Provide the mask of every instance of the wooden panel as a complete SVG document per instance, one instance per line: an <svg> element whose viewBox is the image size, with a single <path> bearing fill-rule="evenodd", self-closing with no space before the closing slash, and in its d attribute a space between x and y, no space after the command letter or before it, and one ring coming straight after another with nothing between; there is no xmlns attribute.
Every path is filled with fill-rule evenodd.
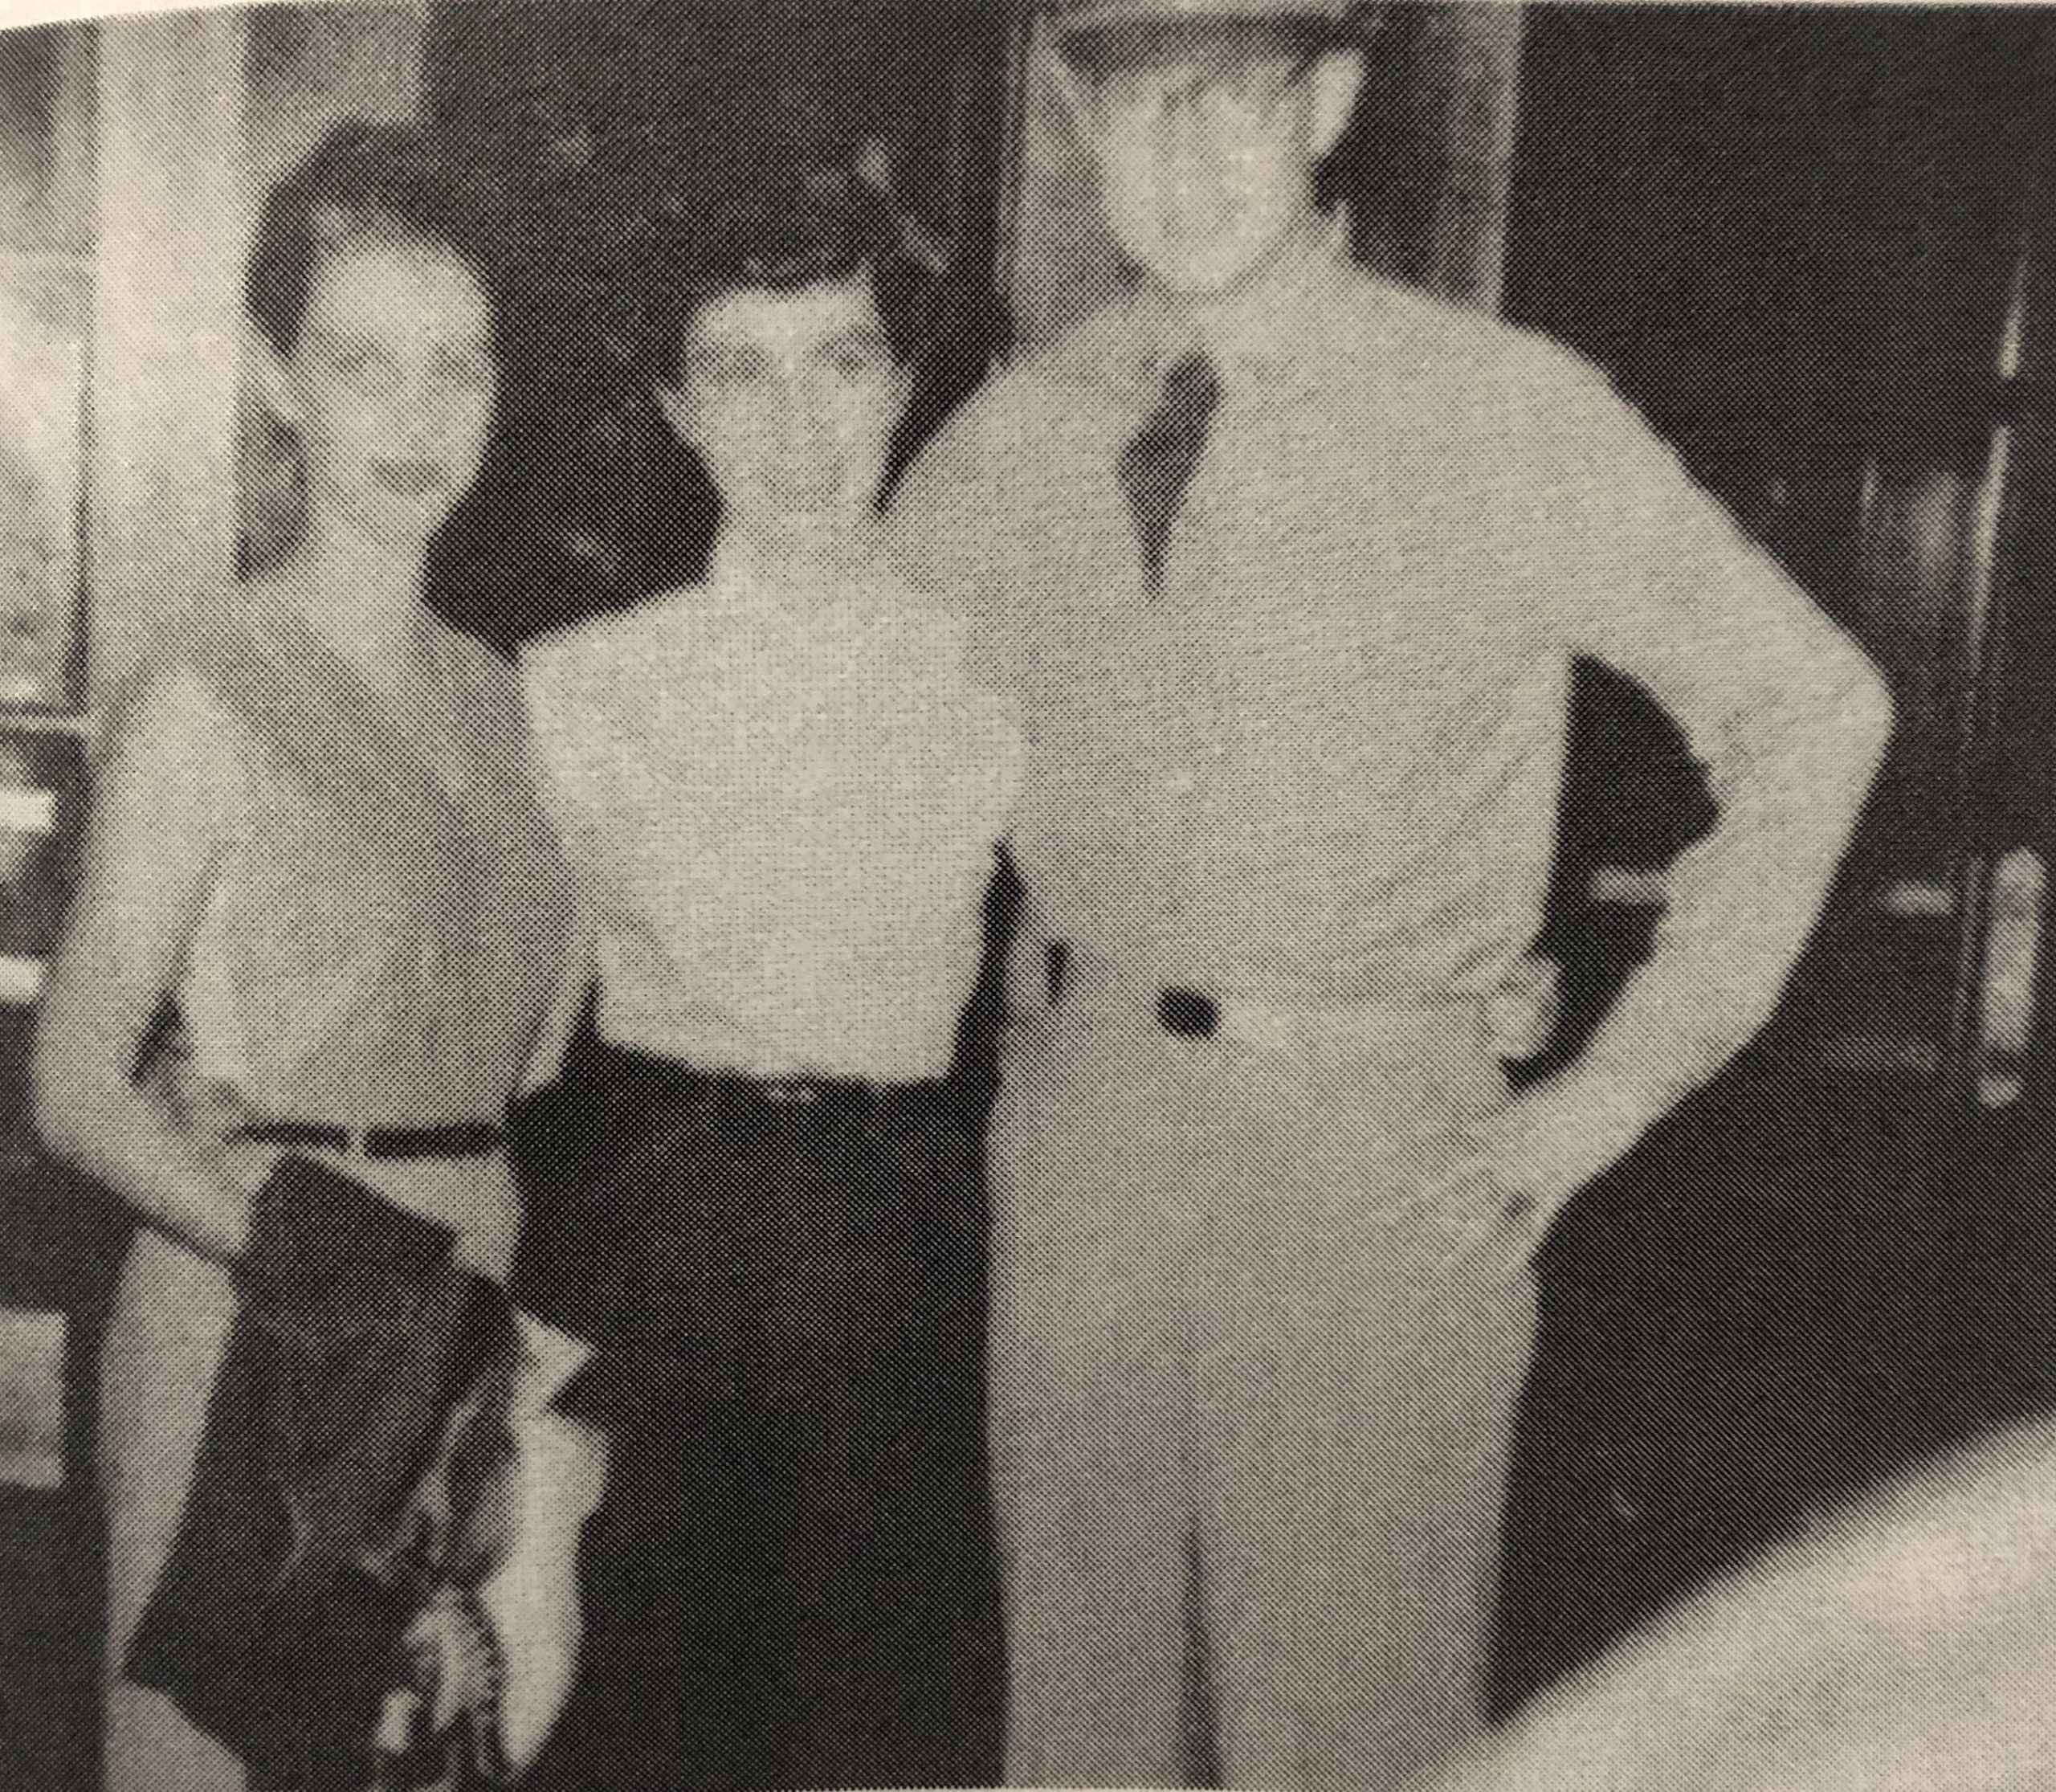
<svg viewBox="0 0 2056 1792"><path fill-rule="evenodd" d="M245 177L253 198L259 197L334 125L345 118L396 122L418 119L424 110L423 48L427 32L428 0L378 6L289 5L259 8L249 14L248 88L244 134ZM288 435L266 415L251 381L239 382L237 418L239 533L253 566L271 561L293 539L298 520L297 464Z"/></svg>
<svg viewBox="0 0 2056 1792"><path fill-rule="evenodd" d="M1429 135L1445 148L1447 177L1438 186L1427 283L1432 289L1486 308L1496 309L1499 301L1512 150L1515 137L1519 60L1525 20L1522 7L1503 0L1487 0L1439 14L1446 29L1438 44L1438 78L1422 85L1438 97Z"/></svg>
<svg viewBox="0 0 2056 1792"><path fill-rule="evenodd" d="M256 198L327 127L344 116L406 119L420 113L427 0L387 6L276 7L120 22L101 31L98 280L93 389L94 485L91 542L94 623L93 696L101 701L126 674L169 604L231 589L240 488L261 488L265 469L249 451L254 433L241 382L244 328L239 294Z"/></svg>
<svg viewBox="0 0 2056 1792"><path fill-rule="evenodd" d="M1100 217L1091 166L1071 127L1053 71L1055 51L1046 16L1038 8L1025 24L1017 52L1016 142L1013 146L1001 251L1001 272L1018 344L1026 348L1046 341L1120 290L1123 278L1118 251Z"/></svg>
<svg viewBox="0 0 2056 1792"><path fill-rule="evenodd" d="M1495 310L1499 304L1510 178L1518 117L1520 70L1527 10L1519 0L1432 0L1393 9L1371 45L1366 90L1352 136L1339 151L1333 177L1355 219L1359 253L1365 260L1452 301Z"/></svg>

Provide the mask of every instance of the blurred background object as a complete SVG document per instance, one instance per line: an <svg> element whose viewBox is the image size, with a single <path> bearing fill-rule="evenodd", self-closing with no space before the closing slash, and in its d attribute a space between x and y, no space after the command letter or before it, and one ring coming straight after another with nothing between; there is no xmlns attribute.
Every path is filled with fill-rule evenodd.
<svg viewBox="0 0 2056 1792"><path fill-rule="evenodd" d="M94 150L88 93L93 71L91 34L84 27L61 27L8 35L0 49L0 708L62 713L77 708L81 646L86 353L92 295L88 231Z"/></svg>
<svg viewBox="0 0 2056 1792"><path fill-rule="evenodd" d="M1741 1568L1634 1633L1595 1663L1541 1698L1476 1760L1450 1777L1443 1792L1793 1792L1799 1787L1841 1792L2029 1792L2056 1778L2056 1712L2046 1692L2056 1667L2056 1630L2047 1620L2056 1589L2056 1428L2040 1419L2003 1430L1848 1503L1826 1507L1801 1538Z"/></svg>
<svg viewBox="0 0 2056 1792"><path fill-rule="evenodd" d="M84 387L87 289L73 263L44 251L0 251L0 706L61 712L74 706L81 601Z"/></svg>

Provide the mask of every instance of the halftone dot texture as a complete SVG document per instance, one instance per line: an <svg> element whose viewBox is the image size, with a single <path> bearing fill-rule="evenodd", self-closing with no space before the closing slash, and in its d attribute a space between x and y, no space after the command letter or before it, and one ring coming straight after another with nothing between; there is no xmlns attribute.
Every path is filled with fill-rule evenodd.
<svg viewBox="0 0 2056 1792"><path fill-rule="evenodd" d="M1205 355L1195 353L1181 357L1165 374L1162 398L1120 455L1117 466L1135 518L1144 572L1153 590L1161 584L1171 528L1200 460L1218 397L1218 382Z"/></svg>
<svg viewBox="0 0 2056 1792"><path fill-rule="evenodd" d="M1617 1061L1662 1104L1703 1079L1763 1018L1815 913L1846 832L1879 705L1862 657L1713 504L1596 371L1558 347L1318 256L1194 317L1146 291L1115 299L1001 371L916 463L896 505L909 562L982 623L987 664L1022 691L1033 745L1010 843L1024 884L1026 931L991 1149L995 1211L991 1427L1008 1595L1010 1775L1051 1785L1184 1783L1201 1741L1227 1783L1399 1786L1479 1733L1505 1479L1535 1321L1528 1264L1540 1227L1477 1162L1474 1130L1507 1102L1492 1019L1541 919L1553 851L1573 662L1594 657L1642 681L1687 731L1724 810L1720 832L1677 867L1661 949L1622 1009ZM1144 510L1123 467L1196 333L1213 376L1205 446ZM1212 1035L1177 1038L1156 1019L1164 990L1222 996ZM1051 1008L1032 973L1043 942L1064 945L1068 990Z"/></svg>
<svg viewBox="0 0 2056 1792"><path fill-rule="evenodd" d="M1202 1742L1230 1781L1387 1786L1460 1745L1480 1722L1487 1606L1514 1404L1533 1328L1520 1230L1451 1227L1418 1198L1462 1158L1466 1129L1503 1093L1476 1012L1537 919L1550 856L1569 660L1589 651L1645 680L1702 746L1724 798L1752 788L1760 723L1818 643L1797 609L1589 370L1536 341L1340 272L1264 298L1210 349L1207 425L1143 504L1124 493L1119 465L1161 397L1161 320L1123 304L997 378L914 474L901 515L913 559L970 623L981 663L1028 702L1034 753L1013 835L1034 936L1077 947L1075 998L1022 1010L1007 1039L994 1162L993 1463L1008 1554L1014 1774L1070 1785L1181 1781ZM342 1119L469 1117L505 1096L517 1068L508 1044L549 953L516 946L509 916L548 909L555 873L510 842L366 692L286 651L221 708L269 760L252 779L253 843L220 960L202 954L194 1010L240 1024L196 1041L297 1112L341 1088ZM150 1249L137 1257L108 1363L116 1606L132 1611L174 1517L227 1296L192 1263ZM1711 859L1684 867L1658 1007L1679 1087L1693 1080L1761 982L1750 917L1821 819L1782 763ZM739 1205L815 1190L882 1205L895 1158L802 1126L775 1138L702 1130L621 1197L667 1204L728 1181ZM1252 989L1279 1011L1352 1004L1397 1017L1380 1043L1173 1038L1152 1022L1155 986ZM514 1207L500 1182L447 1186L396 1169L389 1191L508 1238ZM183 1739L128 1702L113 1726L141 1786L177 1787ZM610 1658L614 1695L629 1705L675 1694L676 1634L663 1631ZM664 1536L692 1484L659 1474L616 1500L616 1536ZM765 1284L855 1285L834 1267L845 1241L807 1246ZM725 1317L756 1323L772 1296L731 1254ZM712 1409L686 1402L663 1421L675 1436ZM1210 1737L1194 1737L1194 1683L1209 1693ZM757 1507L732 1522L781 1536Z"/></svg>
<svg viewBox="0 0 2056 1792"><path fill-rule="evenodd" d="M434 680L411 701L394 702L372 689L289 611L254 591L187 618L167 637L148 684L116 721L105 753L173 778L197 739L230 745L239 798L178 991L185 1038L200 1077L232 1086L260 1112L354 1128L500 1119L560 997L573 919L570 878L530 784L520 692L505 664L457 636L439 637ZM141 1234L132 1247L103 1361L103 1430L110 1574L108 1770L116 1792L182 1792L239 1784L239 1770L157 1697L120 1680L120 1655L171 1544L234 1302L225 1277L155 1234ZM479 1267L504 1272L519 1224L519 1201L504 1156L365 1162L355 1167L386 1198L450 1225Z"/></svg>
<svg viewBox="0 0 2056 1792"><path fill-rule="evenodd" d="M1425 1008L1381 1047L1294 1062L1168 1034L1135 990L1096 984L1088 963L1053 1010L1016 1020L993 1129L993 1459L1010 1578L1010 1776L1050 1785L1183 1783L1193 1732L1210 1739L1227 1784L1394 1784L1468 1740L1479 1725L1503 1482L1534 1318L1524 1239L1511 1228L1479 1249L1415 1200L1470 1151L1463 1126L1491 1109L1499 1076L1472 1010ZM1193 1713L1202 1653L1210 1711Z"/></svg>

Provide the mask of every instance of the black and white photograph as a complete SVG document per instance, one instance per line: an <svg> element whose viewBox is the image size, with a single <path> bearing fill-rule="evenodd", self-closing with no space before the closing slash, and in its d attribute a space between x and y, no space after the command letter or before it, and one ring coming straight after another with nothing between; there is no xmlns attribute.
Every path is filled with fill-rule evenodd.
<svg viewBox="0 0 2056 1792"><path fill-rule="evenodd" d="M11 0L0 12L0 1786L29 1792L750 1792L1017 1786L1450 1792L2038 1792L2056 1774L2056 6L1784 0Z"/></svg>

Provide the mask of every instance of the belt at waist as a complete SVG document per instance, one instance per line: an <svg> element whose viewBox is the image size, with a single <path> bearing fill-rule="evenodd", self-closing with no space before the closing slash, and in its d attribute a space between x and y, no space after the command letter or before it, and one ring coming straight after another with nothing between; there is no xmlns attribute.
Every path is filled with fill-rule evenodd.
<svg viewBox="0 0 2056 1792"><path fill-rule="evenodd" d="M237 1137L296 1151L318 1151L376 1160L479 1157L490 1156L502 1148L504 1133L499 1125L481 1121L450 1123L418 1127L357 1129L312 1123L283 1121L256 1123L239 1129Z"/></svg>
<svg viewBox="0 0 2056 1792"><path fill-rule="evenodd" d="M1146 1010L1165 1031L1198 1040L1222 1037L1257 1046L1310 1033L1363 1039L1405 1039L1428 1015L1454 1014L1482 1018L1490 998L1486 987L1408 985L1356 998L1290 994L1270 994L1228 990L1153 968L1126 967L1062 940L1044 940L1038 949L1042 996L1052 1008L1083 998Z"/></svg>
<svg viewBox="0 0 2056 1792"><path fill-rule="evenodd" d="M810 1075L766 1076L744 1071L704 1067L619 1045L594 1037L585 1043L573 1074L577 1080L595 1080L618 1088L625 1084L638 1100L715 1111L785 1112L835 1116L933 1104L946 1097L952 1087L944 1079L886 1083L863 1078Z"/></svg>

